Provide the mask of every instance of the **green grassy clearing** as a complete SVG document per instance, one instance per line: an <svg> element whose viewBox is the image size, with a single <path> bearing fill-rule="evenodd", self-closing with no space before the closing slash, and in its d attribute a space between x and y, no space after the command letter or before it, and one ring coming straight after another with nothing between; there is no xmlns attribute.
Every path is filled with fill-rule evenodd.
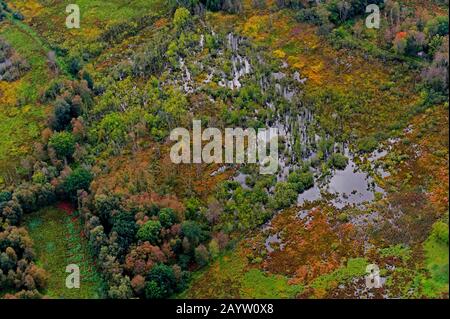
<svg viewBox="0 0 450 319"><path fill-rule="evenodd" d="M48 272L49 276L48 287L44 294L52 298L65 299L77 299L98 298L101 281L99 276L92 264L92 261L88 251L86 242L80 236L80 232L81 228L78 220L59 209L55 207L49 207L27 216L25 223L34 242L34 246L37 256L37 264ZM81 285L80 289L70 289L66 288L65 283L66 278L69 274L65 272L66 266L70 264L75 264L79 265L81 274Z"/></svg>
<svg viewBox="0 0 450 319"><path fill-rule="evenodd" d="M423 294L428 297L434 298L446 293L448 294L449 288L449 257L448 234L448 225L439 221L435 226L440 224L442 230L447 229L447 232L443 231L440 236L438 235L435 228L430 236L424 244L425 259L427 272L428 270L429 277L422 279L422 284ZM444 240L446 235L446 241Z"/></svg>

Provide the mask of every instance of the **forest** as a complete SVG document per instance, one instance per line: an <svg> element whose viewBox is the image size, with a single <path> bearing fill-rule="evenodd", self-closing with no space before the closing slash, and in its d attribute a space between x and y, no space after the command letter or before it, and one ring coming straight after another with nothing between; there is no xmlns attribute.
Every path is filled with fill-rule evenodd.
<svg viewBox="0 0 450 319"><path fill-rule="evenodd" d="M448 298L449 94L449 0L197 0L75 1L81 12L80 29L65 27L67 1L0 0L0 299L82 298L86 299L241 298L371 298ZM204 127L225 128L278 128L279 163L275 174L263 175L258 164L172 163L170 132L179 127L191 130L194 120L201 120ZM81 289L66 288L66 265L78 264L81 272ZM382 286L372 289L366 285L367 266L378 265ZM380 28L366 27L367 5L376 4L380 11Z"/></svg>

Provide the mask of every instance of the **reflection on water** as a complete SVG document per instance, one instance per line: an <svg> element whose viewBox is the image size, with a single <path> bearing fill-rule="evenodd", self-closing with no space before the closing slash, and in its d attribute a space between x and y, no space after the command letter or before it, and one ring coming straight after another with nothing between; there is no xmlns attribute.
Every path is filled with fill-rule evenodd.
<svg viewBox="0 0 450 319"><path fill-rule="evenodd" d="M372 178L367 173L363 172L358 168L347 149L344 154L349 158L349 163L344 170L337 170L330 180L326 189L330 193L337 196L331 201L336 208L340 209L348 205L358 205L375 199L375 192L384 193L383 189L377 186Z"/></svg>
<svg viewBox="0 0 450 319"><path fill-rule="evenodd" d="M297 201L298 205L302 205L306 203L307 202L313 202L321 199L321 194L320 189L315 183L314 187L300 194L299 193L298 199Z"/></svg>
<svg viewBox="0 0 450 319"><path fill-rule="evenodd" d="M277 234L271 235L268 236L265 242L265 246L268 252L270 253L274 251L278 246L281 251L284 247L284 246L282 243L282 241L278 233ZM273 244L275 247L275 248L272 246Z"/></svg>

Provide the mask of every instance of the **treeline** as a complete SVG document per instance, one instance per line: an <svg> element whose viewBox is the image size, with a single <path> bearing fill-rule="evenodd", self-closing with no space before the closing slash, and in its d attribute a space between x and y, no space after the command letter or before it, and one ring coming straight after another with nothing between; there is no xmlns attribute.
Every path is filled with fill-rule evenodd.
<svg viewBox="0 0 450 319"><path fill-rule="evenodd" d="M421 74L424 86L429 96L429 100L434 102L445 101L448 94L448 44L449 22L448 16L431 16L419 8L413 8L394 0L378 1L352 0L331 0L318 3L309 1L288 1L278 0L278 6L295 8L298 21L310 23L318 26L317 32L321 35L327 36L334 45L339 48L356 49L361 49L382 59L402 59L409 62L420 61L428 63ZM378 4L380 9L380 29L375 33L365 26L365 20L368 15L365 11L368 4Z"/></svg>
<svg viewBox="0 0 450 319"><path fill-rule="evenodd" d="M48 276L45 271L35 265L35 256L32 246L32 242L25 228L21 227L22 215L34 212L42 208L53 204L58 200L69 200L76 203L80 191L89 189L92 177L88 166L79 164L79 159L84 155L84 129L81 114L92 102L92 94L86 80L72 81L53 82L40 98L47 103L53 104L53 111L48 120L48 127L41 132L41 141L35 143L33 153L21 160L20 177L23 182L0 191L0 291L11 291L4 298L40 298L46 287L46 280Z"/></svg>
<svg viewBox="0 0 450 319"><path fill-rule="evenodd" d="M23 185L13 193L8 191L0 191L0 291L4 291L18 292L6 294L3 298L38 298L42 297L40 291L45 290L48 276L43 269L35 265L35 254L32 246L32 242L25 228L19 227L23 214L48 205L53 203L55 199L54 189L50 184L44 185Z"/></svg>

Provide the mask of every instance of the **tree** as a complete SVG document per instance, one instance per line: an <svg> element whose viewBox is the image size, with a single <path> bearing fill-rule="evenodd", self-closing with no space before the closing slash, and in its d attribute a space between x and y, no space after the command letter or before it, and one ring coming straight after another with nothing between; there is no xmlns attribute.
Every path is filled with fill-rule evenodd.
<svg viewBox="0 0 450 319"><path fill-rule="evenodd" d="M210 256L208 251L206 247L205 246L201 244L196 248L194 254L196 263L201 267L202 267L208 264Z"/></svg>
<svg viewBox="0 0 450 319"><path fill-rule="evenodd" d="M406 51L407 46L407 42L408 34L405 32L398 32L395 37L393 41L393 46L396 53L400 54L404 54Z"/></svg>
<svg viewBox="0 0 450 319"><path fill-rule="evenodd" d="M51 127L56 131L60 131L64 130L71 120L71 107L64 99L60 98L59 99L55 101L54 105L53 116L51 120Z"/></svg>
<svg viewBox="0 0 450 319"><path fill-rule="evenodd" d="M242 0L223 0L221 9L229 13L237 13L241 12L243 7Z"/></svg>
<svg viewBox="0 0 450 319"><path fill-rule="evenodd" d="M448 38L447 36L436 53L430 66L422 72L422 76L426 84L430 89L447 95L449 86L449 75L448 71L449 63L449 45Z"/></svg>
<svg viewBox="0 0 450 319"><path fill-rule="evenodd" d="M118 240L117 241L120 247L123 251L127 249L133 241L137 232L137 228L135 220L133 214L128 212L124 212L120 211L115 214L112 219L113 221L113 226L111 231L116 232L118 236Z"/></svg>
<svg viewBox="0 0 450 319"><path fill-rule="evenodd" d="M134 275L144 275L148 273L155 264L161 263L165 263L167 260L167 258L163 251L157 246L152 245L147 241L137 246L132 248L125 258L125 269L129 272Z"/></svg>
<svg viewBox="0 0 450 319"><path fill-rule="evenodd" d="M187 238L192 245L196 246L202 241L205 239L205 234L203 230L201 228L199 224L194 221L184 221L182 225L182 231L183 235Z"/></svg>
<svg viewBox="0 0 450 319"><path fill-rule="evenodd" d="M447 245L449 244L449 225L441 221L439 221L435 223L432 228L432 236L433 236L439 241Z"/></svg>
<svg viewBox="0 0 450 319"><path fill-rule="evenodd" d="M75 145L76 143L75 138L72 133L66 132L57 132L51 136L48 145L55 150L57 156L61 159L66 159L72 156L75 150Z"/></svg>
<svg viewBox="0 0 450 319"><path fill-rule="evenodd" d="M119 274L114 274L111 282L110 285L108 293L109 297L115 299L129 299L133 297L133 291L132 291L130 279Z"/></svg>
<svg viewBox="0 0 450 319"><path fill-rule="evenodd" d="M88 191L93 178L92 174L87 170L83 168L77 168L67 177L63 184L63 190L74 203L77 199L77 190L83 190Z"/></svg>
<svg viewBox="0 0 450 319"><path fill-rule="evenodd" d="M148 283L145 290L147 298L163 298L171 296L177 289L177 279L174 271L172 267L162 264L157 264L152 268L147 277Z"/></svg>
<svg viewBox="0 0 450 319"><path fill-rule="evenodd" d="M15 226L19 224L21 220L23 213L23 211L17 200L11 200L7 202L4 202L0 201L0 223L1 225L2 219L2 217L4 221L8 222L9 225Z"/></svg>
<svg viewBox="0 0 450 319"><path fill-rule="evenodd" d="M163 228L170 228L176 221L176 217L175 213L172 209L168 208L163 208L159 213L159 220Z"/></svg>
<svg viewBox="0 0 450 319"><path fill-rule="evenodd" d="M145 287L145 295L147 299L163 299L167 294L167 290L163 287L161 287L159 283L153 280L148 282L147 283Z"/></svg>
<svg viewBox="0 0 450 319"><path fill-rule="evenodd" d="M102 194L95 196L94 202L95 210L96 211L102 223L106 228L107 230L111 229L109 228L112 224L112 212L116 211L121 209L121 199L119 195L115 194L109 196Z"/></svg>
<svg viewBox="0 0 450 319"><path fill-rule="evenodd" d="M137 233L137 237L138 239L143 241L147 241L154 245L158 244L160 240L160 232L162 228L160 221L158 221L150 220L140 227Z"/></svg>

